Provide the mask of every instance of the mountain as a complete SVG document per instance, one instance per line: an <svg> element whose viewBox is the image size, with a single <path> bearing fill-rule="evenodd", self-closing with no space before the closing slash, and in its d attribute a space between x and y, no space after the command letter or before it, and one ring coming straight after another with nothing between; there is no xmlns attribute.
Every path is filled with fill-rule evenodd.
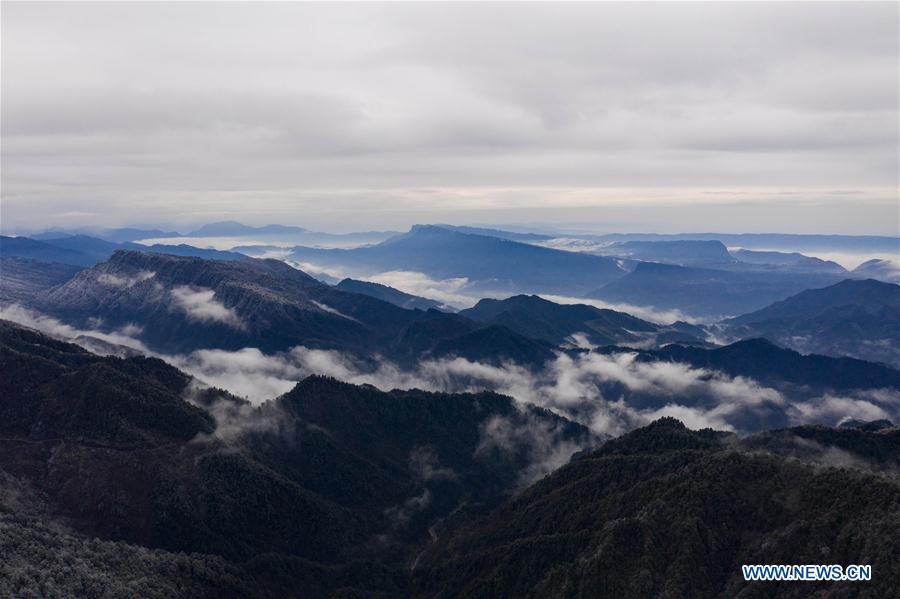
<svg viewBox="0 0 900 599"><path fill-rule="evenodd" d="M273 224L256 227L245 225L241 223L233 221L224 221L203 225L199 229L190 232L185 235L187 237L230 237L259 235L264 236L300 234L308 231L302 227Z"/></svg>
<svg viewBox="0 0 900 599"><path fill-rule="evenodd" d="M551 302L537 296L518 295L503 300L482 299L472 308L462 310L459 314L480 322L504 326L520 334L558 345L572 342L572 335L584 334L588 342L594 345L616 345L670 343L677 341L702 341L702 331L695 329L699 337L676 328L657 325L637 318L625 313L581 304L564 305Z"/></svg>
<svg viewBox="0 0 900 599"><path fill-rule="evenodd" d="M0 255L35 259L44 262L55 262L82 267L88 267L109 259L115 251L125 249L222 260L242 260L247 257L240 253L198 248L184 244L176 245L155 244L150 246L127 242L117 243L94 237L77 234L37 241L23 237L0 237Z"/></svg>
<svg viewBox="0 0 900 599"><path fill-rule="evenodd" d="M58 239L49 240L45 242L58 247L74 250L89 255L95 264L109 259L115 251L122 249L134 250L185 256L192 256L210 259L223 260L244 260L245 256L238 253L205 248L200 248L184 244L172 245L160 244L146 245L128 242L124 243L115 243L96 238L83 235L74 235Z"/></svg>
<svg viewBox="0 0 900 599"><path fill-rule="evenodd" d="M362 295L345 293L323 285L311 277L278 260L255 260L223 261L121 250L107 261L80 273L68 283L49 291L37 300L36 307L55 316L85 326L90 318L100 318L108 327L121 327L133 322L145 327L140 338L153 349L172 352L205 348L240 349L244 347L257 347L264 351L280 351L302 343L314 347L342 345L371 348L376 341L411 320L410 313L394 306Z"/></svg>
<svg viewBox="0 0 900 599"><path fill-rule="evenodd" d="M586 429L550 413L495 394L443 394L414 391L383 392L322 377L309 377L284 396L254 407L219 390L204 387L160 360L104 358L10 323L0 322L0 362L4 370L0 425L0 526L4 556L0 571L14 563L30 569L42 564L35 576L0 576L0 590L19 596L35 580L48 575L56 589L91 579L91 593L101 597L110 585L158 589L193 588L198 596L220 596L223 592L254 596L325 596L343 592L405 594L407 566L430 537L429 530L448 519L483 513L575 452L596 442ZM114 554L147 558L158 567L145 569L142 562L125 567L113 557L111 541L117 542ZM65 556L91 557L83 562L55 558ZM38 539L46 556L34 549ZM130 582L109 576L114 571Z"/></svg>
<svg viewBox="0 0 900 599"><path fill-rule="evenodd" d="M106 331L139 325L138 338L152 350L167 353L178 353L210 348L237 350L252 346L268 353L288 350L296 346L346 351L367 360L375 353L411 364L423 357L482 357L495 364L506 359L521 360L523 364L538 365L553 356L549 344L529 339L501 326L479 334L477 330L489 328L459 316L436 311L407 310L364 294L346 292L322 283L279 260L245 259L226 262L118 249L108 261L81 272L64 284L35 295L29 306L83 328L95 329L98 318Z"/></svg>
<svg viewBox="0 0 900 599"><path fill-rule="evenodd" d="M814 271L839 275L848 273L845 268L835 262L807 256L796 252L784 252L739 249L730 251L731 255L742 263L787 267L799 270Z"/></svg>
<svg viewBox="0 0 900 599"><path fill-rule="evenodd" d="M824 288L805 291L757 311L724 321L730 334L737 337L765 337L783 345L799 350L835 355L846 355L900 366L900 286L875 280L848 280Z"/></svg>
<svg viewBox="0 0 900 599"><path fill-rule="evenodd" d="M4 373L0 387L4 399L0 406L0 435L38 441L52 439L69 439L77 442L132 447L155 446L176 441L189 441L198 434L213 432L213 419L202 410L184 402L181 396L190 378L160 360L140 357L123 360L110 357L99 357L71 344L55 341L37 332L0 320L0 364Z"/></svg>
<svg viewBox="0 0 900 599"><path fill-rule="evenodd" d="M858 254L875 253L897 254L900 249L900 237L894 236L789 234L767 233L758 234L752 233L735 234L725 233L690 233L668 234L636 233L612 233L600 235L574 235L573 237L605 243L630 241L717 240L728 246L766 251L773 250L796 252L841 252Z"/></svg>
<svg viewBox="0 0 900 599"><path fill-rule="evenodd" d="M437 301L405 293L392 287L372 282L355 280L347 278L340 281L336 286L339 290L366 295L388 302L406 309L418 309L422 310L437 309L445 309L444 305Z"/></svg>
<svg viewBox="0 0 900 599"><path fill-rule="evenodd" d="M39 233L27 235L32 239L41 240L53 240L73 236L84 235L115 243L122 243L135 241L143 239L174 237L179 237L181 233L156 229L148 229L132 227L123 228L91 229L90 228L73 230L52 229Z"/></svg>
<svg viewBox="0 0 900 599"><path fill-rule="evenodd" d="M762 271L737 272L704 268L693 268L664 264L646 262L638 264L634 271L591 292L587 296L610 302L654 307L660 309L676 309L693 316L706 317L738 314L754 310L807 289L831 285L840 279L832 275L813 273L785 273Z"/></svg>
<svg viewBox="0 0 900 599"><path fill-rule="evenodd" d="M684 265L724 264L735 261L725 246L719 240L676 240L674 241L629 241L617 242L603 248L603 253L636 260Z"/></svg>
<svg viewBox="0 0 900 599"><path fill-rule="evenodd" d="M891 283L900 284L900 262L882 259L872 259L861 264L851 272L855 276L869 278Z"/></svg>
<svg viewBox="0 0 900 599"><path fill-rule="evenodd" d="M725 373L733 377L739 376L748 377L760 382L776 386L783 383L823 390L838 390L891 388L900 389L900 371L882 364L846 357L833 357L813 354L805 355L793 350L780 347L765 339L747 339L719 348L711 349L673 344L658 350L645 350L638 355L639 360L649 362L662 360L687 364L695 368L708 369Z"/></svg>
<svg viewBox="0 0 900 599"><path fill-rule="evenodd" d="M0 256L13 256L51 263L58 263L81 267L91 266L97 262L90 254L78 250L61 247L42 241L38 241L23 237L16 237L0 236Z"/></svg>
<svg viewBox="0 0 900 599"><path fill-rule="evenodd" d="M504 239L529 243L536 242L545 241L555 238L551 235L532 233L525 233L479 227L463 226L458 226L442 224L436 225L437 226L445 229L462 233L493 237Z"/></svg>
<svg viewBox="0 0 900 599"><path fill-rule="evenodd" d="M171 255L190 257L195 257L213 260L243 260L248 257L238 252L218 250L206 248L199 248L185 244L170 245L164 244L155 244L147 246L139 244L129 245L129 249Z"/></svg>
<svg viewBox="0 0 900 599"><path fill-rule="evenodd" d="M343 269L355 274L369 275L392 270L418 271L437 279L468 278L472 290L539 292L579 295L625 274L613 258L555 250L499 238L463 233L436 226L416 225L408 233L396 236L373 246L341 250L296 247L289 259L299 262L307 262L320 266Z"/></svg>
<svg viewBox="0 0 900 599"><path fill-rule="evenodd" d="M741 570L741 564L871 564L873 580L863 586L873 596L890 596L900 584L900 519L900 486L896 478L859 471L806 464L779 456L735 448L730 437L708 430L690 431L675 419L662 419L584 454L487 515L437 540L425 553L414 571L416 595L426 597L506 596L511 597L738 597L759 595L797 598L829 594L857 595L859 582L745 582Z"/></svg>
<svg viewBox="0 0 900 599"><path fill-rule="evenodd" d="M124 244L116 243L85 235L68 235L63 237L52 239L47 239L43 242L55 247L75 251L90 257L91 265L104 261L110 257L114 251L118 249L129 248L134 249L142 247L140 245L128 243Z"/></svg>
<svg viewBox="0 0 900 599"><path fill-rule="evenodd" d="M182 235L174 231L166 231L158 229L148 229L132 227L124 227L122 228L102 229L94 233L95 236L105 240L117 243L131 242L146 239L154 239L172 237L178 237Z"/></svg>
<svg viewBox="0 0 900 599"><path fill-rule="evenodd" d="M14 302L27 301L36 293L70 280L82 267L66 264L41 262L37 260L15 256L1 255L0 260L0 302Z"/></svg>

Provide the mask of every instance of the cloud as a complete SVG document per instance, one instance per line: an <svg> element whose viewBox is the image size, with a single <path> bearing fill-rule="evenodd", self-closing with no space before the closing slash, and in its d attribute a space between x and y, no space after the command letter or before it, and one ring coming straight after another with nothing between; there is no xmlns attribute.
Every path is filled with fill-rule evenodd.
<svg viewBox="0 0 900 599"><path fill-rule="evenodd" d="M273 433L286 438L291 438L297 429L297 420L276 406L269 404L259 407L246 402L237 401L220 393L217 389L211 387L194 378L183 393L184 399L208 411L215 420L215 430L209 435L199 432L196 441L208 440L211 436L229 443L248 433Z"/></svg>
<svg viewBox="0 0 900 599"><path fill-rule="evenodd" d="M18 3L4 9L3 96L4 226L45 226L46 222L105 224L226 219L309 223L337 227L401 227L417 222L549 222L604 228L641 219L650 228L770 228L774 212L784 229L896 232L898 76L897 7L895 3L703 3L691 6L637 3L505 4L355 6L311 3L231 3L227 5L155 3L107 5ZM834 189L857 189L855 201L827 202ZM735 194L698 206L705 190ZM802 193L791 197L765 195L782 190Z"/></svg>
<svg viewBox="0 0 900 599"><path fill-rule="evenodd" d="M50 336L78 343L97 353L119 354L116 345L146 354L152 354L146 346L133 336L140 327L134 324L130 324L114 331L104 331L93 329L82 329L65 324L56 319L25 308L17 304L0 307L0 319L8 320L37 330ZM91 343L91 339L98 339L110 345L101 347L95 343Z"/></svg>
<svg viewBox="0 0 900 599"><path fill-rule="evenodd" d="M567 463L573 454L584 448L583 444L566 440L560 426L545 420L538 419L527 413L521 413L518 418L496 415L486 420L480 427L480 441L475 453L476 457L488 455L496 451L514 456L524 454L527 466L520 472L518 486L524 488L543 476Z"/></svg>
<svg viewBox="0 0 900 599"><path fill-rule="evenodd" d="M835 425L845 419L850 418L866 421L882 419L891 419L896 421L898 409L900 405L900 394L890 392L886 390L880 390L876 393L861 393L854 397L839 396L829 394L809 401L797 403L793 406L795 419L798 423L809 422L821 422L827 424ZM876 398L882 401L882 405L877 405L870 400ZM889 406L894 408L889 412Z"/></svg>
<svg viewBox="0 0 900 599"><path fill-rule="evenodd" d="M189 319L201 322L213 322L222 323L235 328L245 328L244 324L238 316L236 312L215 299L215 291L211 289L186 286L177 286L170 291L175 306L184 312Z"/></svg>
<svg viewBox="0 0 900 599"><path fill-rule="evenodd" d="M149 271L140 271L135 275L130 277L117 275L108 273L100 273L97 277L98 282L106 285L123 288L130 288L136 284L154 277L156 273Z"/></svg>
<svg viewBox="0 0 900 599"><path fill-rule="evenodd" d="M451 468L441 467L437 456L432 447L417 447L410 453L410 464L411 468L416 474L421 481L444 480L457 480L457 475Z"/></svg>
<svg viewBox="0 0 900 599"><path fill-rule="evenodd" d="M257 403L289 390L298 381L312 374L326 375L355 384L368 384L384 390L417 388L432 391L457 392L492 390L547 409L588 426L595 434L615 436L669 414L694 427L745 432L773 426L807 423L837 424L843 417L900 419L900 392L893 390L859 391L843 396L812 397L798 389L789 399L780 391L743 376L732 377L716 371L695 368L681 363L640 361L632 351L607 355L589 351L575 356L560 354L536 372L512 363L493 365L456 358L423 361L408 370L382 358L364 361L338 351L312 349L299 346L279 355L266 355L250 347L239 351L204 350L169 360L198 378L246 397Z"/></svg>
<svg viewBox="0 0 900 599"><path fill-rule="evenodd" d="M552 411L587 426L597 435L616 436L666 415L677 417L693 428L709 427L740 432L807 423L835 425L847 417L863 420L883 419L900 421L900 391L893 389L859 390L818 396L800 387L783 392L748 377L736 376L674 362L645 362L629 351L606 354L588 351L572 355L561 353L536 371L511 363L493 365L456 358L425 360L408 369L376 356L363 360L343 352L300 347L270 356L253 347L236 351L200 350L184 355L155 355L129 334L137 330L129 327L111 332L78 329L14 305L0 309L0 318L12 320L61 338L87 345L86 338L93 337L166 360L207 384L226 389L259 405L290 390L299 381L312 374L326 375L354 384L369 384L383 390L419 388L428 391L459 392L495 391ZM538 453L533 463L552 463L558 455L553 452ZM499 439L505 429L501 421L490 432ZM546 432L535 431L535 440Z"/></svg>
<svg viewBox="0 0 900 599"><path fill-rule="evenodd" d="M338 316L342 318L356 322L360 322L358 320L350 316L345 315L336 309L323 303L314 301L310 300L315 306L324 311Z"/></svg>
<svg viewBox="0 0 900 599"><path fill-rule="evenodd" d="M286 260L285 262L291 266L308 274L314 277L323 278L335 283L351 275L343 269L336 267L325 267L313 263L302 261Z"/></svg>
<svg viewBox="0 0 900 599"><path fill-rule="evenodd" d="M187 372L214 386L225 389L237 395L258 403L270 398L276 397L290 390L298 381L307 376L308 372L284 357L266 355L256 348L246 348L236 351L214 350L199 350L185 356L169 356L167 359Z"/></svg>
<svg viewBox="0 0 900 599"><path fill-rule="evenodd" d="M471 307L481 298L465 293L465 289L469 284L469 280L465 277L436 280L423 273L414 271L388 271L371 276L361 278L365 280L386 285L410 294L438 301L446 305L461 309Z"/></svg>
<svg viewBox="0 0 900 599"><path fill-rule="evenodd" d="M595 299L579 298L546 294L540 294L541 297L550 301L561 304L584 304L603 309L609 309L627 313L642 319L661 324L670 324L677 321L681 321L694 324L702 322L702 320L685 314L678 309L659 309L652 306L643 306L621 303L612 303Z"/></svg>

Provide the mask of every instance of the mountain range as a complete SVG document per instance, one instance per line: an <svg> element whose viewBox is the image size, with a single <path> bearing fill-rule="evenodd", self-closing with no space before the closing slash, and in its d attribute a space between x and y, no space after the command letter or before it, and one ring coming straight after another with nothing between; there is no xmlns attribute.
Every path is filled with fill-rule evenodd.
<svg viewBox="0 0 900 599"><path fill-rule="evenodd" d="M807 289L827 286L840 281L842 277L820 273L775 272L764 270L733 271L708 268L697 268L650 262L640 262L632 272L588 293L589 297L611 302L653 307L659 309L674 309L695 317L721 317L740 314L761 308L775 301L781 300Z"/></svg>
<svg viewBox="0 0 900 599"><path fill-rule="evenodd" d="M307 378L282 397L255 407L214 388L206 388L171 366L155 359L102 357L0 320L0 363L4 373L0 428L0 492L5 567L37 549L14 539L52 536L55 551L73 551L77 559L103 545L86 537L119 542L120 551L143 547L163 550L156 558L168 562L173 551L190 553L181 563L214 563L245 575L212 580L206 574L192 577L204 595L214 589L238 588L247 594L322 595L357 586L369 591L406 585L404 569L429 537L429 528L449 517L484 512L576 450L596 443L586 429L550 413L491 393L452 395L408 391L385 393L320 377ZM110 565L94 559L73 569L44 571L37 577L56 576L58 585ZM35 578L0 576L0 591L21 594ZM138 585L181 574L160 568ZM242 578L262 578L263 587L242 584ZM558 449L560 456L544 453L542 449ZM125 584L118 579L95 585Z"/></svg>
<svg viewBox="0 0 900 599"><path fill-rule="evenodd" d="M53 262L44 262L37 260L15 256L0 255L0 303L26 302L35 294L70 280L82 268L78 266Z"/></svg>
<svg viewBox="0 0 900 599"><path fill-rule="evenodd" d="M450 311L445 305L437 301L409 294L389 286L367 281L362 281L348 278L340 281L334 286L339 290L366 295L388 302L403 308L425 310L434 309Z"/></svg>
<svg viewBox="0 0 900 599"><path fill-rule="evenodd" d="M604 443L583 427L547 411L494 393L454 394L379 390L311 376L282 396L255 406L200 382L157 359L101 357L14 324L0 321L0 366L3 372L0 423L0 594L11 595L315 597L541 596L563 590L571 596L743 596L755 588L740 577L741 563L867 563L876 575L864 588L881 597L900 584L898 563L900 430L889 423L854 423L853 428L797 427L746 437L709 430L692 431L668 417ZM808 592L853 592L850 583L771 584L780 596L808 596Z"/></svg>
<svg viewBox="0 0 900 599"><path fill-rule="evenodd" d="M721 241L715 240L676 240L674 241L625 241L612 243L602 249L602 253L642 261L671 263L685 266L715 264L728 264L735 260Z"/></svg>
<svg viewBox="0 0 900 599"><path fill-rule="evenodd" d="M521 334L539 339L558 345L572 343L574 335L583 335L586 341L593 345L620 345L631 346L662 345L675 342L704 343L705 333L701 328L685 323L676 323L670 326L657 325L622 312L598 308L584 304L560 305L536 296L517 295L503 300L482 299L473 307L459 312L459 314L480 322L504 326Z"/></svg>
<svg viewBox="0 0 900 599"><path fill-rule="evenodd" d="M156 352L175 353L211 348L233 350L254 346L265 352L284 351L298 345L314 348L343 350L367 358L374 352L403 361L416 361L426 354L434 356L450 355L495 361L509 359L525 364L541 364L552 356L550 344L526 338L502 326L486 326L457 315L438 311L408 310L368 295L349 292L324 284L279 260L245 260L221 261L124 250L119 250L106 262L80 272L63 284L33 295L28 306L78 326L92 329L98 319L107 331L138 325L138 339ZM488 338L492 345L482 345Z"/></svg>
<svg viewBox="0 0 900 599"><path fill-rule="evenodd" d="M614 258L556 250L496 237L466 233L435 226L416 225L406 234L399 235L372 246L349 249L330 249L295 247L288 260L341 270L350 275L370 275L388 271L416 271L437 279L466 279L471 292L538 292L577 296L626 274Z"/></svg>
<svg viewBox="0 0 900 599"><path fill-rule="evenodd" d="M663 419L584 454L491 513L439 539L425 553L414 571L416 586L423 596L608 597L733 597L756 596L801 597L840 594L851 596L890 596L900 582L900 563L895 559L900 546L900 487L895 478L854 470L816 467L759 450L770 446L761 438L748 440L757 451L745 451L734 438L710 430L690 431L675 419ZM861 560L882 574L870 583L842 582L746 582L741 575L741 564L855 564ZM852 435L858 443L879 443L895 457L900 449L900 436L896 427L885 431ZM825 445L820 445L819 461L824 464Z"/></svg>
<svg viewBox="0 0 900 599"><path fill-rule="evenodd" d="M733 337L765 337L782 345L806 352L812 351L834 356L852 356L868 360L878 361L900 367L900 349L897 342L900 337L900 285L871 280L846 280L825 288L807 290L759 310L723 322Z"/></svg>
<svg viewBox="0 0 900 599"><path fill-rule="evenodd" d="M109 259L115 251L122 249L224 260L241 260L247 258L243 254L195 247L183 244L173 245L165 245L161 244L145 245L128 242L118 243L83 235L67 235L62 237L44 239L39 241L25 237L14 237L0 236L0 256L12 256L32 259L44 262L65 264L82 267L88 267Z"/></svg>

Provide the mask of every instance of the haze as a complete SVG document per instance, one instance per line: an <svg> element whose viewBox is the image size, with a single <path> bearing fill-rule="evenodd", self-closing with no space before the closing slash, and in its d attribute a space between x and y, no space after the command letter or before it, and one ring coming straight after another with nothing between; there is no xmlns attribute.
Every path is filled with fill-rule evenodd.
<svg viewBox="0 0 900 599"><path fill-rule="evenodd" d="M190 3L57 4L4 2L2 24L2 225L5 232L49 227L112 226L140 223L181 227L228 218L254 224L277 222L330 230L402 229L416 222L520 225L586 231L685 231L898 234L898 3L546 4L296 4Z"/></svg>

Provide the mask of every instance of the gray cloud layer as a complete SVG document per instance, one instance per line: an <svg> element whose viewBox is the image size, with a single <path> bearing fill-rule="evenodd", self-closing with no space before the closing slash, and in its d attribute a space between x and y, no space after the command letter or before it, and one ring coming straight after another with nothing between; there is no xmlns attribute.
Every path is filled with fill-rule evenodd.
<svg viewBox="0 0 900 599"><path fill-rule="evenodd" d="M670 229L727 228L896 233L898 169L898 5L894 3L447 4L195 3L4 4L2 46L3 226L122 224L131 221L195 222L224 217L350 228L405 225L417 221L595 222L597 228Z"/></svg>

